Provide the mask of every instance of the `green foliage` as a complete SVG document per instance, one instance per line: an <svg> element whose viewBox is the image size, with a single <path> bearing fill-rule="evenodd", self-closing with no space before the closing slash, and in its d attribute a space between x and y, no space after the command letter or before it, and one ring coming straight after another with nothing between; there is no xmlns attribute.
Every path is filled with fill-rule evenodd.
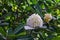
<svg viewBox="0 0 60 40"><path fill-rule="evenodd" d="M0 39L3 40L3 39L10 40L33 40L33 38L37 37L38 39L39 40L59 40L60 39L59 35L60 37L60 0L0 0L0 31L1 35L0 33ZM24 27L26 24L26 19L32 14L34 13L38 13L43 19L44 15L44 14L49 13L50 13L57 19L52 21L51 22L50 24L46 24L47 26L50 25L50 27L45 29L43 28L36 30L38 31L34 30L30 31L31 30L27 31L25 30ZM33 31L34 31L34 32L33 33Z"/></svg>

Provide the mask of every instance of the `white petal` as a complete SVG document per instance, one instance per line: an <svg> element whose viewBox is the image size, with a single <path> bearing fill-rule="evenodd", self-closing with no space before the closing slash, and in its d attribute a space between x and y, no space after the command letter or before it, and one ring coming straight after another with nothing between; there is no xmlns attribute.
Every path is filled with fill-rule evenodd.
<svg viewBox="0 0 60 40"><path fill-rule="evenodd" d="M26 30L30 30L35 28L33 28L28 26L24 26L25 31Z"/></svg>

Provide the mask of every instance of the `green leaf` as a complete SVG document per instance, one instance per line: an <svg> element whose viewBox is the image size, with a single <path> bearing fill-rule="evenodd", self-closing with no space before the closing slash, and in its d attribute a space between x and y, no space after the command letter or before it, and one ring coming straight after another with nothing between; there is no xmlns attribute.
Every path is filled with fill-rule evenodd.
<svg viewBox="0 0 60 40"><path fill-rule="evenodd" d="M44 40L44 38L42 32L39 33L40 36L40 40Z"/></svg>
<svg viewBox="0 0 60 40"><path fill-rule="evenodd" d="M60 0L56 0L57 4Z"/></svg>
<svg viewBox="0 0 60 40"><path fill-rule="evenodd" d="M14 30L14 34L17 34L23 31L24 25L23 24L19 24L19 26L16 26L18 27Z"/></svg>
<svg viewBox="0 0 60 40"><path fill-rule="evenodd" d="M27 36L18 37L17 40L33 40L32 36L30 35L25 35Z"/></svg>
<svg viewBox="0 0 60 40"><path fill-rule="evenodd" d="M10 28L8 30L8 35L10 35L14 34L13 30L14 29Z"/></svg>
<svg viewBox="0 0 60 40"><path fill-rule="evenodd" d="M29 0L26 1L31 5L33 3Z"/></svg>
<svg viewBox="0 0 60 40"><path fill-rule="evenodd" d="M40 4L37 4L33 6L35 9L36 14L37 13L43 18L42 10L40 6L38 5Z"/></svg>
<svg viewBox="0 0 60 40"><path fill-rule="evenodd" d="M2 27L0 27L0 33L2 33L5 37L6 35L5 29L4 31Z"/></svg>
<svg viewBox="0 0 60 40"><path fill-rule="evenodd" d="M27 10L31 10L32 9L30 5L29 7L28 5Z"/></svg>
<svg viewBox="0 0 60 40"><path fill-rule="evenodd" d="M37 4L39 2L36 0L31 0L33 4Z"/></svg>
<svg viewBox="0 0 60 40"><path fill-rule="evenodd" d="M60 36L56 36L58 37L55 37L51 40L60 40Z"/></svg>

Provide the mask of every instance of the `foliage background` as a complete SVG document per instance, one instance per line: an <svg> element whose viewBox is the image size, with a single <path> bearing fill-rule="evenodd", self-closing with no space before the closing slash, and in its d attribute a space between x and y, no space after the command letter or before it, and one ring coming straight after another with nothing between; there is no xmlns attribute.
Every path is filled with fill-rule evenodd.
<svg viewBox="0 0 60 40"><path fill-rule="evenodd" d="M51 13L56 19L57 17L57 20L52 22L52 26L53 25L55 24L56 28L54 31L55 31L53 34L57 35L54 37L47 32L49 35L49 36L45 38L46 34L45 36L45 33L42 33L43 37L42 35L42 40L46 40L44 39L49 40L59 40L60 38L60 0L0 0L0 39L2 40L6 38L8 40L20 40L18 39L25 40L23 39L29 40L33 40L33 37L32 37L26 33L26 30L24 30L24 27L26 23L26 19L32 14L34 13L38 13L43 19L44 15L44 14L49 13ZM51 31L50 33L52 33ZM54 23L55 22L57 23Z"/></svg>

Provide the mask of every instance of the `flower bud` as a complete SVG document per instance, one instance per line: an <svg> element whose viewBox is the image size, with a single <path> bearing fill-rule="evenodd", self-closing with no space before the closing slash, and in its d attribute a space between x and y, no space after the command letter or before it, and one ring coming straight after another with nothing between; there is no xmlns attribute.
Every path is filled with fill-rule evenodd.
<svg viewBox="0 0 60 40"><path fill-rule="evenodd" d="M51 22L52 16L51 14L45 14L44 21L48 23L50 20Z"/></svg>

